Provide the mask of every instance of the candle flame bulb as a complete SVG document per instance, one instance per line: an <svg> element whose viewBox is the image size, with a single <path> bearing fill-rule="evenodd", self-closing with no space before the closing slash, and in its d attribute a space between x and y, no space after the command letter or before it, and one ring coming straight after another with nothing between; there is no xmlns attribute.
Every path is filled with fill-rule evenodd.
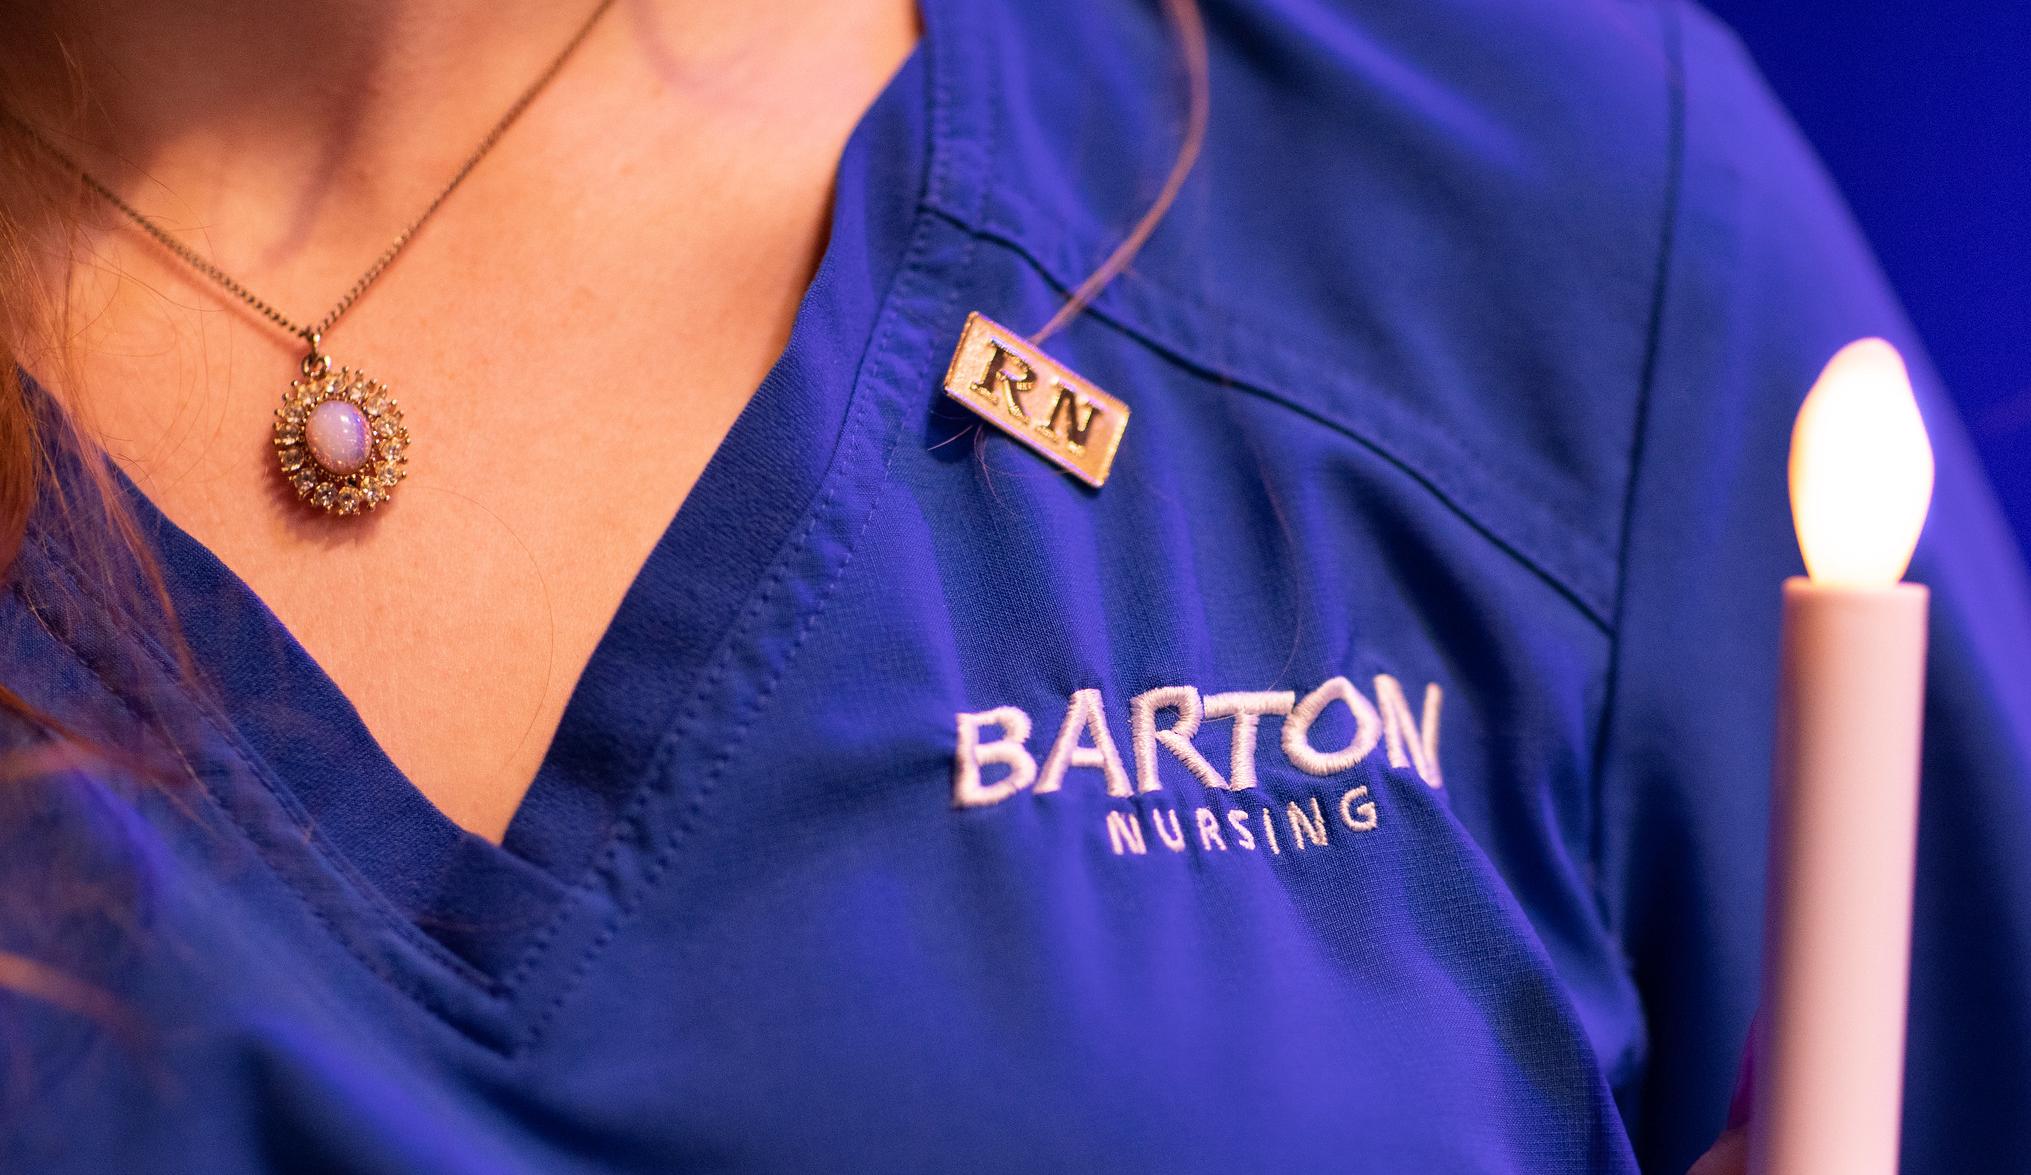
<svg viewBox="0 0 2031 1175"><path fill-rule="evenodd" d="M1897 1175L1903 1085L1929 593L1923 584L1901 582L1930 505L1935 463L1903 361L1888 342L1868 337L1836 352L1805 399L1793 432L1790 471L1793 516L1809 576L1784 581L1770 814L1761 1015L1757 1027L1748 1175Z"/></svg>
<svg viewBox="0 0 2031 1175"><path fill-rule="evenodd" d="M1850 342L1831 358L1806 398L1794 426L1789 469L1793 518L1808 574L1817 585L1858 588L1885 588L1899 581L1906 570L1929 508L1934 478L1933 455L1902 357L1890 343L1876 337Z"/></svg>

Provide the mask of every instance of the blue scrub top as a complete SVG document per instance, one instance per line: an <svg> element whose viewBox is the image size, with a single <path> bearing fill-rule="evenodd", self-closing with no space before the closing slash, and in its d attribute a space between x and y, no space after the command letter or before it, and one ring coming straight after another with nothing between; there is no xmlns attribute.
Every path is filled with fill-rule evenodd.
<svg viewBox="0 0 2031 1175"><path fill-rule="evenodd" d="M1033 330L1116 243L1162 181L1182 120L1174 42L1153 3L934 1L921 47L864 117L842 159L829 246L785 350L636 579L573 695L534 786L498 848L448 824L385 757L336 688L241 581L135 495L205 689L181 687L170 647L110 594L59 510L39 510L0 611L4 682L77 728L175 754L187 781L143 786L118 764L71 764L6 795L3 945L103 988L116 1004L0 996L8 1084L0 1162L7 1171L659 1172L677 1170L1680 1171L1719 1131L1755 998L1780 579L1799 570L1783 483L1790 417L1824 360L1858 335L1919 348L1827 181L1728 35L1691 6L1647 2L1210 3L1213 121L1203 161L1147 249L1048 350L1134 409L1111 481L1089 491L943 397L942 374L968 311ZM1920 361L1940 487L1913 574L1935 593L1905 1138L1907 1171L2009 1169L2031 1151L2031 691L2027 589L1961 434Z"/></svg>

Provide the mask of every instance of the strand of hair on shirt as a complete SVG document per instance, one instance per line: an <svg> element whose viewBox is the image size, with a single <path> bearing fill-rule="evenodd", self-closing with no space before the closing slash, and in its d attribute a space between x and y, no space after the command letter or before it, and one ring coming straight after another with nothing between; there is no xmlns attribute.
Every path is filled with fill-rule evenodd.
<svg viewBox="0 0 2031 1175"><path fill-rule="evenodd" d="M1168 176L1146 211L1112 253L1072 291L1058 311L1029 339L1038 346L1083 311L1101 291L1130 264L1170 208L1198 159L1206 135L1210 112L1210 68L1204 24L1196 0L1163 0L1163 6L1175 32L1188 86L1188 111L1185 129Z"/></svg>

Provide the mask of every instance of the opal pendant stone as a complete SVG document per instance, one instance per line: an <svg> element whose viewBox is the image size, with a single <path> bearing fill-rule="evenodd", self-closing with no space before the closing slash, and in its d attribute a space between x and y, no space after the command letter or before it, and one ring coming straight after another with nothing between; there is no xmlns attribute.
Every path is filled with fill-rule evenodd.
<svg viewBox="0 0 2031 1175"><path fill-rule="evenodd" d="M316 407L306 420L303 432L311 457L328 472L341 477L356 473L367 465L372 455L371 437L366 416L359 408L342 400L327 400Z"/></svg>
<svg viewBox="0 0 2031 1175"><path fill-rule="evenodd" d="M300 501L338 516L357 516L381 506L405 476L410 438L397 403L384 384L348 367L332 371L327 367L293 382L276 414L273 441L280 471Z"/></svg>

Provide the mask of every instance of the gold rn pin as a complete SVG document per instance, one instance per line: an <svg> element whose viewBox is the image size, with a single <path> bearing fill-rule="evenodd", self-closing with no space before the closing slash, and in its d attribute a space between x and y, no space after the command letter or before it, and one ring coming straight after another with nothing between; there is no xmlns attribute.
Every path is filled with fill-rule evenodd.
<svg viewBox="0 0 2031 1175"><path fill-rule="evenodd" d="M1129 417L1129 407L1042 353L1018 334L976 312L969 315L943 384L947 394L1019 441L1096 489L1106 481Z"/></svg>

